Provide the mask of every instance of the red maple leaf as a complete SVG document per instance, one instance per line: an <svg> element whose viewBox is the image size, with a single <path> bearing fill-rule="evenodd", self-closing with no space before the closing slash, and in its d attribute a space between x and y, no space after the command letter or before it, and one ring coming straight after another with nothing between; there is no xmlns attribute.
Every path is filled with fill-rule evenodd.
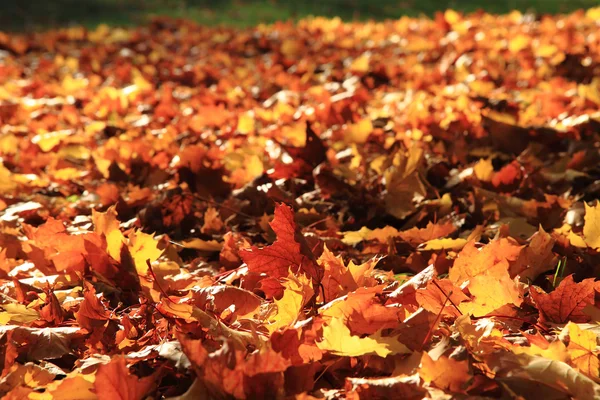
<svg viewBox="0 0 600 400"><path fill-rule="evenodd" d="M290 269L295 273L302 271L319 283L324 273L317 263L315 257L295 222L292 208L282 203L276 206L274 219L270 224L277 237L276 241L271 245L261 248L254 246L248 250L240 251L241 258L247 264L250 272L265 273L273 277L286 277Z"/></svg>

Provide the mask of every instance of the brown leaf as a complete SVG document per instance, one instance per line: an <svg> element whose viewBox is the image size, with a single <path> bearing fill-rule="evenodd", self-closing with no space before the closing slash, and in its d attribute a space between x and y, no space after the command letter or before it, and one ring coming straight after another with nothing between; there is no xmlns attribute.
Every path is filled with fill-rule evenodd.
<svg viewBox="0 0 600 400"><path fill-rule="evenodd" d="M85 282L86 289L84 293L84 299L81 303L77 312L75 312L75 317L78 323L84 328L91 331L98 327L103 326L110 317L110 315L100 300L96 295L96 291L92 284L88 282Z"/></svg>

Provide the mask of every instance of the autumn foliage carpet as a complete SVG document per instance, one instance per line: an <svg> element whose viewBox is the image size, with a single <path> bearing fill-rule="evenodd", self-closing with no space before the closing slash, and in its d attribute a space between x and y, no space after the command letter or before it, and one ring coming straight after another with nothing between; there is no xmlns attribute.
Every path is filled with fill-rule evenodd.
<svg viewBox="0 0 600 400"><path fill-rule="evenodd" d="M598 345L600 311L600 207L595 203L600 193L600 8L559 16L460 14L450 11L429 19L404 19L379 23L352 23L316 18L243 30L201 27L184 21L158 19L147 26L128 30L101 26L92 32L78 27L26 35L0 35L0 391L4 399L301 399L600 398Z"/></svg>

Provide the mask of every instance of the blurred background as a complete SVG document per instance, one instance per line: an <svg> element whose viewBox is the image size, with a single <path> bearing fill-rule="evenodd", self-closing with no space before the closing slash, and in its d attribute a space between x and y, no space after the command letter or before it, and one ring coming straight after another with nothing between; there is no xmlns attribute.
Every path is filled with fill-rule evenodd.
<svg viewBox="0 0 600 400"><path fill-rule="evenodd" d="M354 20L398 18L403 15L418 16L423 14L431 16L437 11L449 8L466 12L476 11L481 9L491 13L504 13L514 9L544 13L566 13L577 9L599 6L600 0L398 0L24 0L0 0L0 30L17 31L39 30L72 24L79 24L89 27L94 27L101 23L112 25L134 25L143 23L153 16L160 15L189 18L203 24L214 25L223 24L237 26L248 26L280 20L297 19L310 15L339 16L346 20Z"/></svg>

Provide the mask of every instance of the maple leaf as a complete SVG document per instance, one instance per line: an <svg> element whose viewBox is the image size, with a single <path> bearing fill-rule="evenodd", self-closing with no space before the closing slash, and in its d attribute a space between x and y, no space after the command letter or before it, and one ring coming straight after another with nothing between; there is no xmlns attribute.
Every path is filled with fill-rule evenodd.
<svg viewBox="0 0 600 400"><path fill-rule="evenodd" d="M448 390L455 393L460 393L465 391L465 385L472 377L469 371L469 364L467 360L459 361L445 356L441 356L436 360L432 359L428 353L424 351L421 361L419 372L420 377L427 383L434 383L438 388Z"/></svg>
<svg viewBox="0 0 600 400"><path fill-rule="evenodd" d="M591 247L595 249L600 249L600 203L592 207L585 203L585 221L583 231L584 238L587 244Z"/></svg>
<svg viewBox="0 0 600 400"><path fill-rule="evenodd" d="M459 306L461 311L478 317L491 313L499 309L505 305L511 305L520 306L522 302L522 295L515 281L510 279L508 272L502 264L496 264L485 273L471 278L468 288L470 293L474 297L472 301L463 303Z"/></svg>
<svg viewBox="0 0 600 400"><path fill-rule="evenodd" d="M497 269L503 269L508 270L510 263L516 261L523 247L518 245L511 239L503 238L501 239L492 241L481 249L478 249L473 241L466 244L464 248L462 249L449 272L449 278L454 284L459 285L473 277L484 273L489 269L498 264L502 265Z"/></svg>
<svg viewBox="0 0 600 400"><path fill-rule="evenodd" d="M40 308L40 317L48 322L52 322L55 324L59 324L63 322L64 318L64 312L60 305L59 301L54 293L50 290L46 290L46 294L45 305Z"/></svg>
<svg viewBox="0 0 600 400"><path fill-rule="evenodd" d="M385 337L381 336L381 331L366 337L353 336L341 318L332 318L323 328L323 340L316 343L319 349L328 351L334 354L342 356L359 356L371 354L375 354L381 357L385 357L392 354L398 354L409 353L410 351L405 345L401 343L397 337Z"/></svg>
<svg viewBox="0 0 600 400"><path fill-rule="evenodd" d="M55 379L56 374L49 371L39 366L32 363L26 363L25 365L17 364L13 365L7 375L3 377L0 387L0 391L3 395L3 398L16 399L27 398L29 393L35 388L46 386Z"/></svg>
<svg viewBox="0 0 600 400"><path fill-rule="evenodd" d="M306 139L303 147L298 147L288 146L280 143L280 145L291 157L294 162L286 163L280 161L275 164L275 169L268 174L274 179L285 178L292 176L303 176L310 175L314 167L326 160L326 147L319 137L312 128L309 122L307 122L305 134Z"/></svg>
<svg viewBox="0 0 600 400"><path fill-rule="evenodd" d="M399 231L391 226L385 226L387 227L374 229L372 230L366 227L361 227L361 229L357 231L349 231L343 232L344 236L342 240L345 244L351 245L355 245L363 241L367 240L376 240L382 243L387 243L388 239L394 237L399 236Z"/></svg>
<svg viewBox="0 0 600 400"><path fill-rule="evenodd" d="M333 318L345 321L351 332L356 335L372 334L379 330L389 328L393 328L398 326L401 320L401 310L397 307L382 305L377 296L382 293L383 287L378 286L369 288L359 288L354 292L350 293L344 298L337 299L321 308L320 312L325 319Z"/></svg>
<svg viewBox="0 0 600 400"><path fill-rule="evenodd" d="M261 248L254 246L249 250L240 251L240 256L247 265L249 270L256 273L266 273L274 277L287 277L290 267L294 273L304 272L316 282L320 282L323 275L322 269L318 265L312 252L294 220L294 213L291 207L284 204L277 204L275 211L275 216L270 225L277 236L277 240L271 245Z"/></svg>
<svg viewBox="0 0 600 400"><path fill-rule="evenodd" d="M442 312L456 317L460 315L460 310L457 310L455 307L460 305L461 302L469 300L469 298L462 291L447 280L428 281L426 288L418 289L416 292L416 300L421 307L435 314Z"/></svg>
<svg viewBox="0 0 600 400"><path fill-rule="evenodd" d="M590 316L584 313L583 310L588 304L593 304L595 295L595 284L593 278L586 279L579 283L575 283L572 274L563 279L557 288L549 294L544 293L541 289L534 287L530 287L530 294L540 312L540 320L544 322L560 323L575 322L586 322L590 320Z"/></svg>
<svg viewBox="0 0 600 400"><path fill-rule="evenodd" d="M117 218L117 214L115 206L111 206L105 213L94 212L92 219L94 223L94 228L97 233L104 236L107 244L107 252L115 260L120 261L123 253L123 247L126 246L127 250L131 256L135 269L139 275L145 276L148 272L147 259L151 263L157 260L164 251L158 248L158 243L153 236L140 231L136 231L130 234L127 240L120 230L120 224Z"/></svg>
<svg viewBox="0 0 600 400"><path fill-rule="evenodd" d="M530 341L530 347L520 346L514 346L511 350L516 354L527 354L533 356L540 356L552 360L567 362L570 360L570 356L564 343L559 340L549 342L544 338L544 343L533 343Z"/></svg>
<svg viewBox="0 0 600 400"><path fill-rule="evenodd" d="M373 286L378 283L371 275L378 260L377 258L369 260L362 264L357 265L352 261L346 266L341 257L337 257L325 246L321 255L318 260L318 264L323 268L323 276L321 282L323 289L324 301L337 298L362 286Z"/></svg>
<svg viewBox="0 0 600 400"><path fill-rule="evenodd" d="M3 304L1 308L5 311L0 312L0 325L5 325L11 323L19 323L24 324L32 322L38 319L40 316L39 312L22 304L9 303L7 304Z"/></svg>
<svg viewBox="0 0 600 400"><path fill-rule="evenodd" d="M75 312L75 317L80 326L90 331L102 326L107 322L110 317L110 315L100 300L96 295L96 291L93 285L89 282L85 282L85 286L84 299L81 303L77 312Z"/></svg>
<svg viewBox="0 0 600 400"><path fill-rule="evenodd" d="M107 252L115 260L120 261L120 256L121 248L125 240L125 238L119 228L119 223L117 216L116 207L112 206L104 213L100 213L93 211L92 216L95 232L104 235L107 243Z"/></svg>
<svg viewBox="0 0 600 400"><path fill-rule="evenodd" d="M29 226L25 228L26 233L30 240L26 245L26 252L30 253L32 258L37 261L36 265L44 271L51 267L59 271L65 270L82 272L85 265L84 252L85 254L84 239L83 235L68 235L66 228L62 222L53 218L49 218L43 225L35 228Z"/></svg>
<svg viewBox="0 0 600 400"><path fill-rule="evenodd" d="M212 335L215 337L226 337L237 344L245 346L250 344L254 345L258 338L254 335L250 333L233 329L228 326L208 313L190 304L180 303L176 303L167 300L158 304L158 308L162 313L183 319L187 322L197 322Z"/></svg>
<svg viewBox="0 0 600 400"><path fill-rule="evenodd" d="M11 325L0 326L0 335L5 336L8 332L12 332L10 336L14 343L20 343L19 352L24 352L29 360L40 360L57 359L67 354L71 354L77 347L78 340L83 338L83 334L78 327L37 328L33 328Z"/></svg>
<svg viewBox="0 0 600 400"><path fill-rule="evenodd" d="M262 304L262 299L254 294L243 289L232 286L222 285L213 285L205 288L194 288L192 297L196 305L204 309L209 309L215 313L220 314L228 308L234 307L234 313L241 318L256 311Z"/></svg>
<svg viewBox="0 0 600 400"><path fill-rule="evenodd" d="M429 241L447 236L456 231L456 227L450 222L434 224L429 222L425 228L412 228L408 230L399 232L398 236L404 240L416 246Z"/></svg>
<svg viewBox="0 0 600 400"><path fill-rule="evenodd" d="M530 242L523 250L517 261L511 265L509 271L511 276L520 276L521 281L534 280L542 273L553 269L557 263L557 258L552 252L555 241L550 234L544 231L541 225L539 229L531 238Z"/></svg>
<svg viewBox="0 0 600 400"><path fill-rule="evenodd" d="M596 381L600 378L600 361L597 350L597 337L595 332L581 329L576 323L569 322L562 331L560 335L563 339L568 335L568 344L567 349L570 356L570 364L588 376Z"/></svg>
<svg viewBox="0 0 600 400"><path fill-rule="evenodd" d="M384 199L386 206L386 210L395 217L401 219L406 217L415 211L414 201L422 198L426 195L427 191L420 177L419 172L423 157L423 150L413 146L406 154L402 153L398 153L394 158L391 167L386 171L385 176L387 192Z"/></svg>
<svg viewBox="0 0 600 400"><path fill-rule="evenodd" d="M323 356L323 351L318 348L316 344L312 339L316 339L316 337L311 337L312 332L304 330L300 328L289 328L273 332L270 339L274 350L281 354L282 356L291 361L292 365L302 365L321 360Z"/></svg>
<svg viewBox="0 0 600 400"><path fill-rule="evenodd" d="M107 398L123 400L141 400L152 391L156 384L156 375L148 376L141 379L129 373L126 363L125 357L115 357L107 364L101 365L96 373L93 389L99 398Z"/></svg>
<svg viewBox="0 0 600 400"><path fill-rule="evenodd" d="M277 398L283 383L283 373L290 365L289 361L285 359L278 353L268 346L264 346L259 350L245 358L246 351L238 350L229 342L216 351L210 353L205 349L200 340L195 340L179 335L183 350L188 356L198 375L211 393L232 395L237 398L244 398L258 396L255 398Z"/></svg>
<svg viewBox="0 0 600 400"><path fill-rule="evenodd" d="M160 398L263 398L267 399L499 397L600 399L600 376L595 322L599 321L598 251L600 247L600 204L583 202L598 196L597 108L600 104L597 47L600 7L570 14L545 15L540 23L514 12L504 16L446 10L433 19L405 18L393 24L314 18L244 28L199 26L188 21L159 17L142 27L74 27L34 34L0 33L0 48L6 51L0 77L0 392L7 399L37 398L70 400ZM154 367L157 373L139 380L128 367L130 361L140 373ZM402 38L402 52L390 44L397 35ZM561 280L549 294L531 283L546 287Z"/></svg>
<svg viewBox="0 0 600 400"><path fill-rule="evenodd" d="M282 298L273 300L277 308L277 312L267 326L271 333L278 329L292 324L301 319L301 312L306 303L311 299L314 294L313 288L310 280L304 276L297 277L290 273L287 279L283 280L282 285L284 289Z"/></svg>
<svg viewBox="0 0 600 400"><path fill-rule="evenodd" d="M281 146L295 159L301 159L309 165L313 167L317 166L326 159L326 147L312 128L308 121L306 124L306 137L305 146L301 148L286 146Z"/></svg>
<svg viewBox="0 0 600 400"><path fill-rule="evenodd" d="M139 275L145 276L148 271L148 261L151 263L157 260L163 252L163 251L158 248L158 243L153 236L139 231L132 234L129 238L129 250L133 259L135 267Z"/></svg>
<svg viewBox="0 0 600 400"><path fill-rule="evenodd" d="M45 392L52 396L53 399L68 400L94 400L98 398L97 394L93 392L94 388L95 375L89 374L83 374L75 371L66 375L68 376L61 380L55 381L45 386Z"/></svg>

